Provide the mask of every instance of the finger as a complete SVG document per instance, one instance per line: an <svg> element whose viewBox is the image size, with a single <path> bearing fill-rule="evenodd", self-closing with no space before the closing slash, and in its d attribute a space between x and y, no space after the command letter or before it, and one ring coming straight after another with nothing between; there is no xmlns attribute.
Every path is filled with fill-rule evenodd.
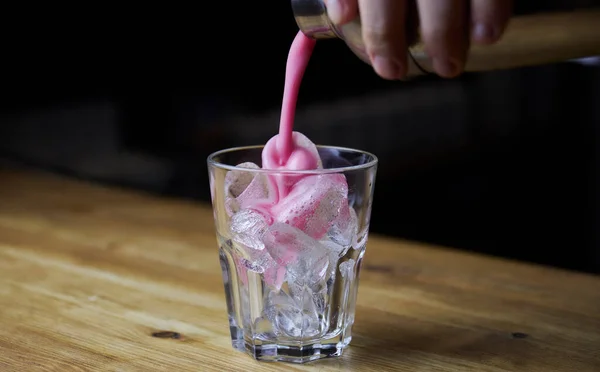
<svg viewBox="0 0 600 372"><path fill-rule="evenodd" d="M358 16L358 5L357 0L324 0L327 8L328 15L332 22L337 25L342 25L351 21Z"/></svg>
<svg viewBox="0 0 600 372"><path fill-rule="evenodd" d="M489 44L498 41L504 31L512 13L513 0L472 0L471 7L471 18L472 24L471 37L474 42L482 44Z"/></svg>
<svg viewBox="0 0 600 372"><path fill-rule="evenodd" d="M358 0L359 10L361 18L363 40L372 65L376 73L383 78L391 80L400 79L406 76L407 42L405 27L407 4L407 0Z"/></svg>
<svg viewBox="0 0 600 372"><path fill-rule="evenodd" d="M444 77L454 77L461 73L464 67L464 63L469 45L469 22L468 5L466 0L418 0L418 8L420 20L421 37L425 45L425 50L432 59L433 67L437 74Z"/></svg>

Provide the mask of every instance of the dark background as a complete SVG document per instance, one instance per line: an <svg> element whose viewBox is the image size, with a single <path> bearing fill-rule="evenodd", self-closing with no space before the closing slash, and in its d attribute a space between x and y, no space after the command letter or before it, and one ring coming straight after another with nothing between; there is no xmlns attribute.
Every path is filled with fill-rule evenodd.
<svg viewBox="0 0 600 372"><path fill-rule="evenodd" d="M42 168L79 177L191 200L209 201L206 156L212 151L231 146L263 143L276 133L287 50L297 30L288 2L191 4L187 8L140 6L125 8L86 4L82 7L20 9L4 8L2 15L3 47L0 77L0 155L5 163ZM318 143L355 147L376 153L380 159L371 231L384 234L588 272L600 273L600 247L597 235L598 195L598 153L596 149L600 119L600 67L567 62L530 68L465 75L452 81L431 77L408 83L382 81L338 40L319 42L305 78L300 97L297 129ZM533 1L524 9L517 1L517 13L531 12L543 2ZM560 7L560 2L545 1L546 6Z"/></svg>

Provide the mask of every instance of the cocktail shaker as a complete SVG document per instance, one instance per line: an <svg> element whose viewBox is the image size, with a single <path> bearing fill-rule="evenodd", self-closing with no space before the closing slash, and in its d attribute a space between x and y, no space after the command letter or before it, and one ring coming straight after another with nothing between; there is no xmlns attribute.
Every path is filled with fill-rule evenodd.
<svg viewBox="0 0 600 372"><path fill-rule="evenodd" d="M501 40L494 45L471 45L465 66L466 72L487 71L545 64L600 55L600 9L593 8L566 11L542 12L512 17ZM294 16L301 31L310 38L325 39L338 38L344 40L350 49L365 62L369 63L361 33L360 18L339 27L333 24L328 17L324 0L291 0ZM434 69L422 43L418 41L409 48L407 78L432 73Z"/></svg>

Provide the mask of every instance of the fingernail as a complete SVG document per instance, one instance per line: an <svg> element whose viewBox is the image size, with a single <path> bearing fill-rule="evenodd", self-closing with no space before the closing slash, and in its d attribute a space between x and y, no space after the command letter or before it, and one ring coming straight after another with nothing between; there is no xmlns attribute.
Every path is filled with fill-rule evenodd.
<svg viewBox="0 0 600 372"><path fill-rule="evenodd" d="M398 63L389 58L380 56L374 56L372 59L372 63L373 67L377 74L386 79L392 80L396 80L402 78L402 66Z"/></svg>
<svg viewBox="0 0 600 372"><path fill-rule="evenodd" d="M443 77L452 77L456 76L459 72L459 65L450 59L445 59L437 58L433 60L433 65L434 69L437 73L439 75Z"/></svg>
<svg viewBox="0 0 600 372"><path fill-rule="evenodd" d="M473 26L472 33L472 37L474 41L481 42L493 42L496 38L496 33L494 28L487 24L483 23L477 23Z"/></svg>
<svg viewBox="0 0 600 372"><path fill-rule="evenodd" d="M343 18L343 7L340 1L338 0L327 0L326 3L328 16L334 24L338 24L342 22Z"/></svg>

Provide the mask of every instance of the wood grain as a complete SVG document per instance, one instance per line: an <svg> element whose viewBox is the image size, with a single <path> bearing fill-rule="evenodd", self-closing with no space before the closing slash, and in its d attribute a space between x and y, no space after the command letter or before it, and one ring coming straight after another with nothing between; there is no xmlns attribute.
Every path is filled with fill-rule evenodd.
<svg viewBox="0 0 600 372"><path fill-rule="evenodd" d="M87 184L46 174L0 170L0 371L401 371L600 371L600 278L378 237L370 238L362 272L353 344L342 358L301 365L259 363L231 348L211 210L209 206L157 198L143 194Z"/></svg>

